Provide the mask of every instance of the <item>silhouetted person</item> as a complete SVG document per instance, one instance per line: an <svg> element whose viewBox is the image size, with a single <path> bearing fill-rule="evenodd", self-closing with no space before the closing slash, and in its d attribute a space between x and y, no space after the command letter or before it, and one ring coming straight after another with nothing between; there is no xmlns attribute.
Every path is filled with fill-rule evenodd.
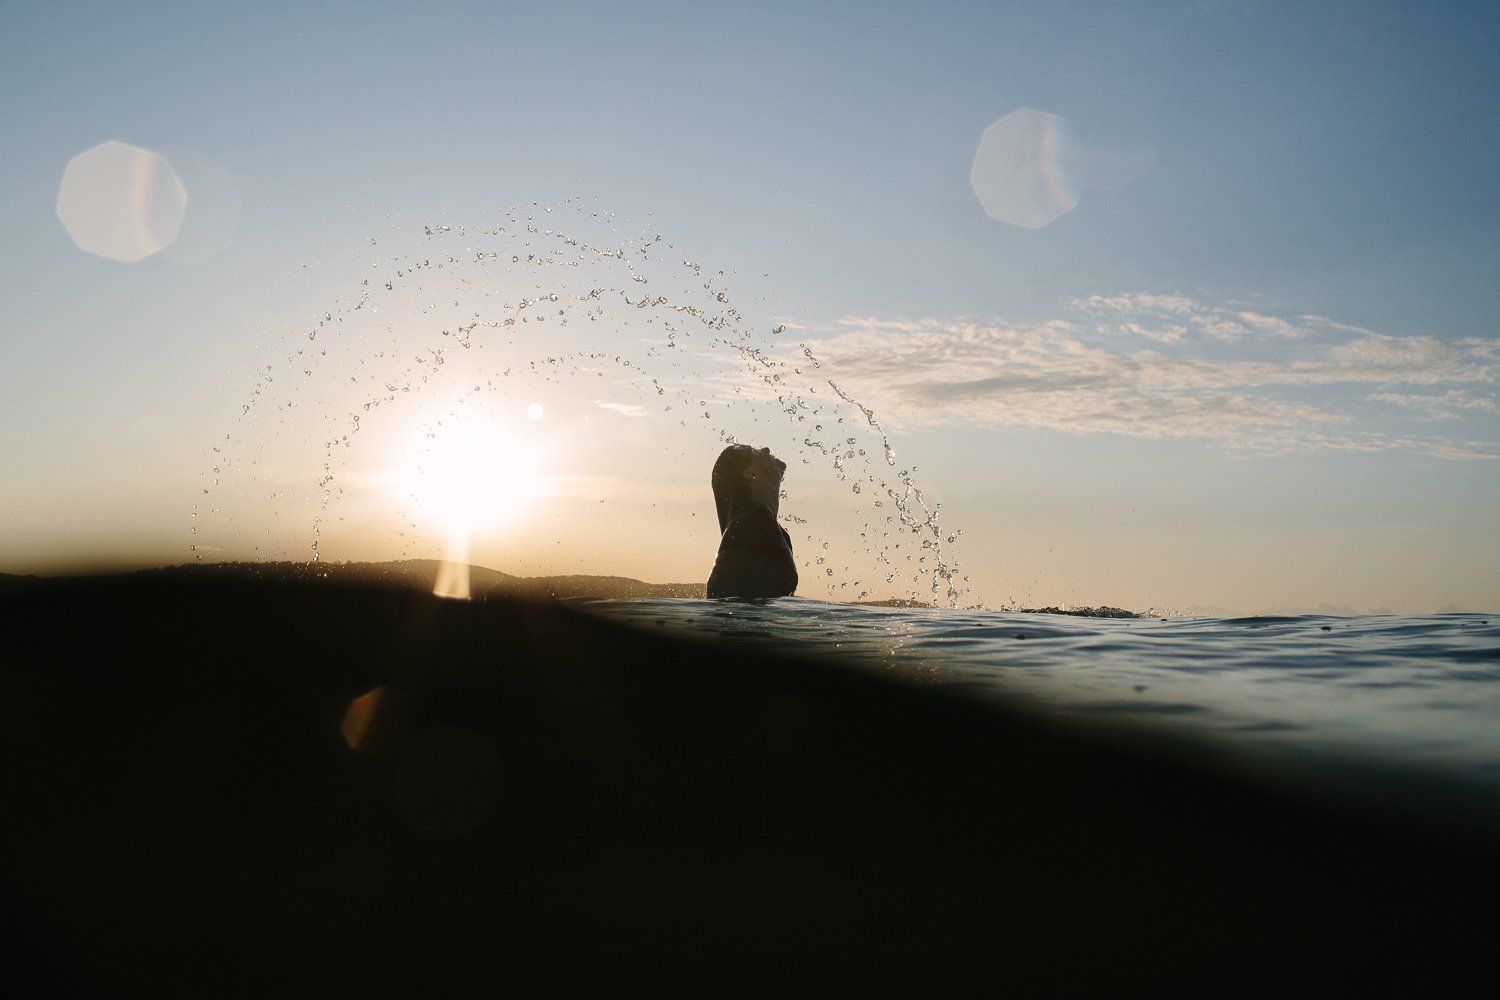
<svg viewBox="0 0 1500 1000"><path fill-rule="evenodd" d="M765 449L737 443L725 448L714 465L711 480L722 537L716 561L707 585L707 597L712 599L729 597L766 598L791 595L796 589L798 577L788 532L777 522L781 484L787 466Z"/></svg>

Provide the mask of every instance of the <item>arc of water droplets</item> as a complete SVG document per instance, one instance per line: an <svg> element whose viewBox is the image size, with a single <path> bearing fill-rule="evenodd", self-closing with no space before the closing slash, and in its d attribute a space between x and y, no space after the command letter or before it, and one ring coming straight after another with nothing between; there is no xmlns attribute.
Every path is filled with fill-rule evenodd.
<svg viewBox="0 0 1500 1000"><path fill-rule="evenodd" d="M360 417L395 401L403 394L423 391L434 380L443 378L450 346L465 350L485 344L480 338L486 331L499 335L553 319L565 327L576 308L590 323L605 319L607 302L616 301L653 324L659 319L666 339L646 347L644 359L631 359L626 351L581 350L561 352L528 362L524 371L553 379L564 365L613 364L639 393L658 396L664 414L698 407L710 422L709 392L679 379L671 394L648 368L664 360L674 370L682 367L678 360L695 327L710 333L709 351L730 348L768 401L772 397L793 424L815 421L813 433L800 433L802 445L827 461L838 481L850 483L852 493L879 510L888 499L895 511L866 515L861 533L879 563L887 567L886 583L895 584L897 569L889 543L892 533L912 535L918 541L915 584L925 575L930 593L952 605L957 603L956 566L945 553L937 503L930 503L912 479L913 469L901 469L894 484L872 473L851 473L848 463L868 459L856 436L843 433L829 443L814 435L823 433L823 404L814 399L820 380L795 381L805 376L801 368L775 356L746 322L723 283L724 272L714 272L701 282L703 305L678 296L644 290L655 280L637 268L665 261L649 253L659 245L671 248L659 234L646 234L638 240L599 245L537 225L537 215L551 215L552 209L535 206L532 214L509 210L509 225L473 229L443 225L427 226L423 239L436 245L445 240L483 239L521 242L509 256L499 249L468 249L460 256L394 257L372 261L372 268L395 266L394 275L377 284L392 295L408 288L425 292L428 277L444 271L456 275L461 285L477 284L459 272L471 266L482 270L477 282L481 300L496 294L495 282L486 282L485 270L499 266L513 276L515 268L533 275L550 268L577 268L592 264L626 268L629 281L624 287L591 283L585 292L560 294L556 288L537 290L501 305L498 319L469 308L461 319L437 324L446 343L433 341L399 361L401 317L383 328L397 344L388 360L401 370L388 375L365 374L365 383L375 387L369 396L344 415L326 414L320 473L316 475L317 509L311 520L310 558L317 562L323 523L343 491L338 477L361 428ZM276 365L268 364L259 370L238 418L242 427L251 427L257 410L271 400L274 386L290 384L275 406L280 413L297 407L305 390L309 395L330 363L328 334L347 348L345 320L374 313L369 278L361 281L355 301L321 310L303 336L284 344L283 364L290 377L278 384ZM840 401L857 409L880 440L886 465L894 469L897 460L888 435L871 409L858 402L832 379L821 379ZM206 498L219 486L225 466L243 472L246 466L229 455L233 436L228 434L212 451L213 481L201 491ZM385 350L356 354L347 381L335 370L339 383L359 387L361 371L387 362ZM512 376L515 366L491 372L459 397L456 405ZM683 259L681 263L695 282L705 276L702 265ZM810 346L801 343L802 356L815 370L823 367ZM435 291L421 314L440 313ZM735 435L716 427L719 440L733 444ZM865 496L861 483L876 486L874 498ZM595 211L591 218L613 222L613 216ZM784 519L793 524L806 524L804 519L788 514ZM744 397L744 386L733 385L734 395ZM327 407L326 401L315 398L312 408ZM216 517L222 508L212 505L207 512ZM195 539L199 508L193 507ZM686 428L687 418L678 414L677 422ZM946 540L951 543L959 537L956 530ZM784 326L775 326L772 335L784 332ZM580 212L583 205L567 202ZM858 597L871 596L867 587ZM202 558L194 541L195 558ZM880 540L870 538L879 529Z"/></svg>

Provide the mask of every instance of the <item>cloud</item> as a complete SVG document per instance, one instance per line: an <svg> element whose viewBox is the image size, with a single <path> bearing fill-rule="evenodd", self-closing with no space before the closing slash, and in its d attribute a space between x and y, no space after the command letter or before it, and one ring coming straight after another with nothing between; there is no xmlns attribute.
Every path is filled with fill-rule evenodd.
<svg viewBox="0 0 1500 1000"><path fill-rule="evenodd" d="M644 407L634 404L619 403L594 400L594 405L600 408L613 411L632 418L649 416L650 412Z"/></svg>
<svg viewBox="0 0 1500 1000"><path fill-rule="evenodd" d="M1072 299L1074 309L1094 315L1152 313L1185 316L1202 312L1202 307L1192 299L1179 295L1166 295L1146 293L1132 293L1114 296L1101 296L1097 295Z"/></svg>
<svg viewBox="0 0 1500 1000"><path fill-rule="evenodd" d="M1238 319L1242 321L1257 333L1280 337L1293 338L1303 336L1303 330L1282 319L1250 311L1242 311L1236 314Z"/></svg>
<svg viewBox="0 0 1500 1000"><path fill-rule="evenodd" d="M1226 343L1244 339L1270 337L1292 339L1308 336L1310 331L1334 325L1316 316L1297 316L1298 322L1247 309L1208 306L1180 294L1130 293L1112 296L1091 296L1075 298L1070 302L1070 309L1097 321L1096 331L1102 333L1128 333L1173 344L1188 339L1195 333Z"/></svg>
<svg viewBox="0 0 1500 1000"><path fill-rule="evenodd" d="M1408 394L1389 392L1372 394L1368 397L1371 401L1388 403L1414 410L1429 419L1440 420L1460 419L1464 410L1492 413L1498 412L1494 396L1477 397L1461 389L1452 389L1440 394Z"/></svg>
<svg viewBox="0 0 1500 1000"><path fill-rule="evenodd" d="M1494 436L1495 388L1500 379L1500 341L1477 338L1446 340L1428 336L1396 337L1308 315L1285 318L1239 308L1208 307L1182 295L1131 294L1073 299L1064 317L1030 325L927 319L850 318L842 322L843 332L817 342L818 355L853 393L893 425L908 427L1003 426L1204 441L1242 453L1415 451L1444 458L1495 458L1500 451L1493 441L1434 436L1410 425L1436 419L1467 422L1471 434Z"/></svg>

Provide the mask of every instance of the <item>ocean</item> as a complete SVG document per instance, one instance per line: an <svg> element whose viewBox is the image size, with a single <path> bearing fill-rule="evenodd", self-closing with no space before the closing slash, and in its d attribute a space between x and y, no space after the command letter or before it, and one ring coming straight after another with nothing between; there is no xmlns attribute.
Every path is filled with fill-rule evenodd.
<svg viewBox="0 0 1500 1000"><path fill-rule="evenodd" d="M938 685L1024 706L1058 720L1094 729L1109 727L1134 739L1154 739L1217 754L1279 783L1308 782L1317 792L1377 799L1420 809L1442 806L1484 823L1500 823L1500 616L1461 614L1418 616L1183 618L1118 619L979 610L881 608L793 598L761 603L655 599L577 601L579 607L644 628L690 635L770 654L839 659L855 669L893 673L920 685Z"/></svg>
<svg viewBox="0 0 1500 1000"><path fill-rule="evenodd" d="M315 574L201 566L111 577L9 580L0 608L15 635L42 637L0 665L0 747L16 765L1 772L0 917L20 945L12 979L51 985L50 995L107 996L120 981L150 983L157 996L194 996L223 979L237 995L466 993L477 983L534 994L591 995L642 982L663 995L966 994L1008 987L1029 994L1265 995L1292 981L1334 996L1399 982L1445 996L1481 980L1494 932L1473 905L1500 892L1492 861L1499 825L1495 687L1497 629L1488 616L1100 619L1048 614L871 607L793 598L758 604L681 599L443 600L397 581L345 578L328 562Z"/></svg>

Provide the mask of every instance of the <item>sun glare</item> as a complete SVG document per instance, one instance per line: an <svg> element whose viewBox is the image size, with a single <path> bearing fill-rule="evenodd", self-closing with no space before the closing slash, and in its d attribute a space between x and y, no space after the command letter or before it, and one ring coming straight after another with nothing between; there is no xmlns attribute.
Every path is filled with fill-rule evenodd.
<svg viewBox="0 0 1500 1000"><path fill-rule="evenodd" d="M451 538L512 527L547 489L546 453L538 427L509 424L493 414L478 412L436 419L423 428L403 452L392 480L401 501L414 503L419 520L446 531Z"/></svg>
<svg viewBox="0 0 1500 1000"><path fill-rule="evenodd" d="M417 520L445 532L446 545L433 592L441 597L469 598L469 549L473 536L513 528L537 500L549 493L548 455L539 426L539 414L528 413L531 421L509 423L489 412L476 409L430 421L409 442L398 457L389 480L399 503L414 505Z"/></svg>

